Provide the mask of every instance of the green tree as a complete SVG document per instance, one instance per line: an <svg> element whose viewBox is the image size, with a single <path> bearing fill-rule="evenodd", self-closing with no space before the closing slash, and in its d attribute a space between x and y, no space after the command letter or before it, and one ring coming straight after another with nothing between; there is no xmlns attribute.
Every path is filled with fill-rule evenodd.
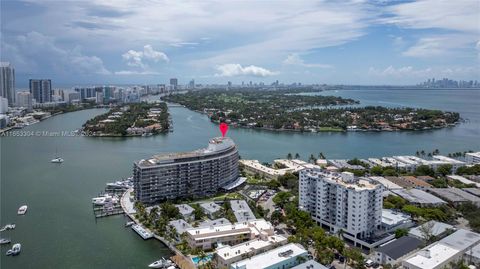
<svg viewBox="0 0 480 269"><path fill-rule="evenodd" d="M452 172L452 165L450 164L446 164L438 166L437 171L436 169L437 174L438 174L445 177L447 175L451 174Z"/></svg>

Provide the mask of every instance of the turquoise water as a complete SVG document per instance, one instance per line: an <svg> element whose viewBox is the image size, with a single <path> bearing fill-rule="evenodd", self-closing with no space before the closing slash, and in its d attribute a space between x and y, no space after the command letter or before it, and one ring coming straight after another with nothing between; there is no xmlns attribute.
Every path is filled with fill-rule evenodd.
<svg viewBox="0 0 480 269"><path fill-rule="evenodd" d="M206 258L201 259L198 257L193 257L192 260L196 266L197 264L198 266L199 262L207 262L211 260L212 260L213 256L214 255L210 254L205 257Z"/></svg>
<svg viewBox="0 0 480 269"><path fill-rule="evenodd" d="M174 124L174 132L150 137L116 138L66 137L0 137L1 164L0 179L0 225L12 222L17 224L17 229L0 234L22 244L22 253L16 257L7 257L3 254L10 246L1 246L0 268L144 268L153 261L169 256L169 252L160 242L153 240L144 241L133 231L124 227L125 220L123 216L111 217L95 220L91 206L91 199L104 189L105 183L131 175L134 161L162 152L194 150L206 146L209 138L220 135L218 127L210 122L207 117L180 107L170 109ZM323 152L328 158L344 158L414 154L418 149L432 150L437 148L444 153L473 149L480 150L480 91L466 90L424 91L351 90L325 93L358 99L364 103L416 106L456 111L469 121L452 128L432 131L377 133L280 133L256 130L230 128L228 135L237 143L242 157L267 161L286 156L288 152L298 153L306 160L311 153ZM88 119L105 111L95 109L59 115L23 129L23 131L69 131L77 129ZM50 164L56 150L65 161L62 165ZM23 204L28 204L29 208L26 216L16 216L16 210Z"/></svg>

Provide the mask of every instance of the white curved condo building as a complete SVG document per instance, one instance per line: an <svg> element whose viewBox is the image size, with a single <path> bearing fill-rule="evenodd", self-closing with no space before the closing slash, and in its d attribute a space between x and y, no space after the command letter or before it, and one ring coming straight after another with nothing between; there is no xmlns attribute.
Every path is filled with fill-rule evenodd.
<svg viewBox="0 0 480 269"><path fill-rule="evenodd" d="M212 194L218 191L218 189L238 179L239 175L238 166L239 157L237 148L232 139L225 137L218 137L210 140L207 148L197 150L190 152L168 153L167 154L155 155L148 159L143 159L134 163L133 175L135 196L136 200L149 204L171 199L191 197L200 197Z"/></svg>

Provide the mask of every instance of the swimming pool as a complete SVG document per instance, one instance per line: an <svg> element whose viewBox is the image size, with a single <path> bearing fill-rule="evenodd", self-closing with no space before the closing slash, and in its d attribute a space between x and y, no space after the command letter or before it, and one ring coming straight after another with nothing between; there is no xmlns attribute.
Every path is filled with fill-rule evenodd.
<svg viewBox="0 0 480 269"><path fill-rule="evenodd" d="M193 257L192 260L193 261L195 265L199 265L197 264L202 261L205 262L207 262L211 260L212 260L213 256L213 254L210 254L208 255L204 258L201 260L200 259L197 255L197 257Z"/></svg>

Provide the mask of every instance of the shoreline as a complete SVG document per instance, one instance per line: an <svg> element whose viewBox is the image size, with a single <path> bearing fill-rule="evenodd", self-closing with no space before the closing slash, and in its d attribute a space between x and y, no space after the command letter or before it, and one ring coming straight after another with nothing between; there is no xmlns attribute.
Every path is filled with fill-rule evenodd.
<svg viewBox="0 0 480 269"><path fill-rule="evenodd" d="M450 125L439 127L430 127L426 129L398 129L388 130L366 129L340 130L318 130L314 131L306 130L284 129L278 129L263 127L249 127L238 125L229 125L230 127L235 128L256 130L265 131L269 131L279 133L345 133L354 132L373 133L396 132L417 132L437 130L448 128L452 128L462 123L462 119ZM191 109L184 105L176 103L170 102L179 106L182 106L187 109L194 112L207 116L211 123L218 125L221 122L212 121L208 114L202 111L196 110ZM325 128L331 128L330 126Z"/></svg>
<svg viewBox="0 0 480 269"><path fill-rule="evenodd" d="M126 215L133 221L144 229L152 234L155 239L159 241L169 249L174 256L171 256L170 259L181 268L184 268L180 264L182 260L177 260L177 256L187 262L192 267L190 268L195 268L195 266L190 258L186 256L179 250L174 246L174 244L168 241L164 238L158 235L153 232L148 228L144 227L142 223L137 219L135 217L136 212L133 206L135 205L131 204L130 205L131 208L127 208L127 205L123 203L130 203L130 195L133 191L133 188L130 188L123 193L120 199L120 203L123 210Z"/></svg>

